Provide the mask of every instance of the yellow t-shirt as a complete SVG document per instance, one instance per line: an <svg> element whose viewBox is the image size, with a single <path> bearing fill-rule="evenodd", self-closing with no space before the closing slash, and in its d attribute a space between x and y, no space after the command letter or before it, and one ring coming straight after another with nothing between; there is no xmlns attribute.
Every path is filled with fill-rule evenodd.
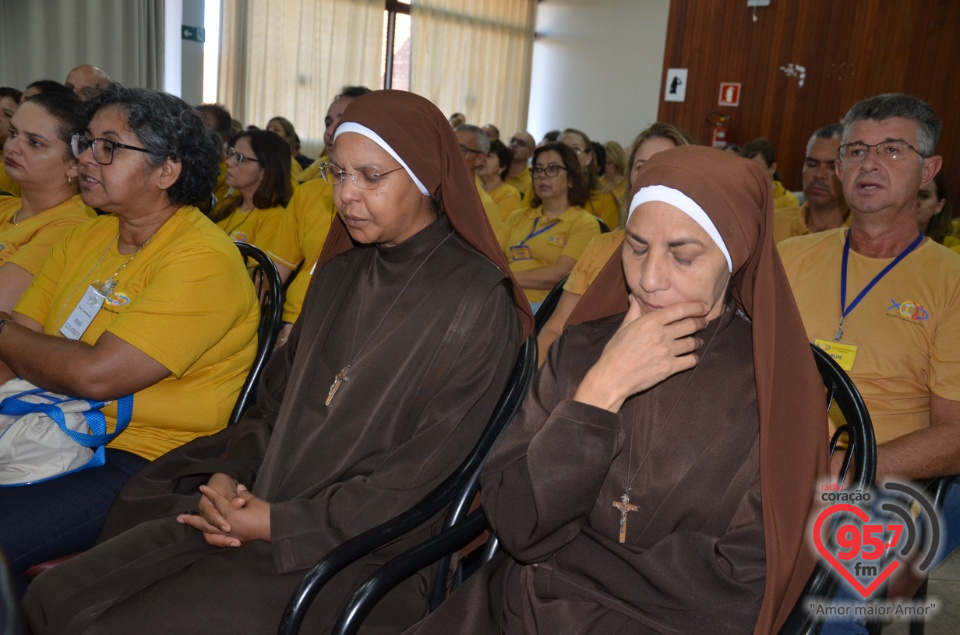
<svg viewBox="0 0 960 635"><path fill-rule="evenodd" d="M299 183L303 183L321 178L320 165L325 162L329 162L329 155L323 154L296 176Z"/></svg>
<svg viewBox="0 0 960 635"><path fill-rule="evenodd" d="M484 210L492 228L494 233L498 232L503 222L499 207L492 197L484 190L482 182L479 178L475 176L475 185Z"/></svg>
<svg viewBox="0 0 960 635"><path fill-rule="evenodd" d="M0 192L5 192L16 197L20 197L22 193L21 190L20 185L5 173L5 166L2 160L0 160ZM0 159L2 159L2 153L0 153Z"/></svg>
<svg viewBox="0 0 960 635"><path fill-rule="evenodd" d="M499 208L501 221L505 221L513 211L515 211L521 207L521 195L513 186L504 183L496 188L487 192Z"/></svg>
<svg viewBox="0 0 960 635"><path fill-rule="evenodd" d="M612 256L619 251L625 234L625 230L616 230L600 234L591 240L576 263L563 287L565 291L582 296L596 278Z"/></svg>
<svg viewBox="0 0 960 635"><path fill-rule="evenodd" d="M313 275L315 266L336 214L336 210L333 204L333 187L321 179L304 182L295 192L281 218L278 230L268 250L268 256L290 270L300 269L287 287L283 311L283 321L292 323L296 321L302 308L304 299Z"/></svg>
<svg viewBox="0 0 960 635"><path fill-rule="evenodd" d="M802 206L775 208L774 213L774 242L778 243L790 237L806 235L811 233L806 223L809 212L809 203L805 202ZM843 226L848 228L850 224L850 216L848 210Z"/></svg>
<svg viewBox="0 0 960 635"><path fill-rule="evenodd" d="M186 205L178 210L134 257L117 251L118 221L115 216L104 216L74 228L57 244L14 310L43 325L44 333L59 337L60 329L92 283L106 280L126 264L116 277L117 285L80 340L93 346L105 330L145 353L169 370L172 375L134 394L132 423L110 446L152 459L195 438L213 433L225 427L256 352L259 306L252 283L236 246L197 209ZM116 424L116 403L104 409L110 431Z"/></svg>
<svg viewBox="0 0 960 635"><path fill-rule="evenodd" d="M79 193L56 206L13 225L10 220L21 204L21 199L6 197L0 200L0 264L12 263L21 267L32 275L36 275L55 244L60 241L71 228L79 224L96 218L96 213L84 204Z"/></svg>
<svg viewBox="0 0 960 635"><path fill-rule="evenodd" d="M590 197L585 207L588 211L602 220L610 230L616 229L619 225L619 208L616 198L607 190L603 189L591 190Z"/></svg>
<svg viewBox="0 0 960 635"><path fill-rule="evenodd" d="M960 255L928 239L883 277L844 320L842 342L859 346L850 375L864 399L872 419L878 445L930 425L930 393L949 400L960 400ZM840 275L845 229L836 229L787 240L779 244L779 249L810 340L834 340L840 316ZM848 307L861 291L892 259L868 258L850 250L846 298Z"/></svg>
<svg viewBox="0 0 960 635"><path fill-rule="evenodd" d="M291 175L294 186L299 185L298 176L303 172L304 168L296 159L292 157L291 160Z"/></svg>
<svg viewBox="0 0 960 635"><path fill-rule="evenodd" d="M523 271L555 264L562 255L578 260L589 242L600 233L599 226L594 217L582 207L573 206L551 221L544 215L542 207L523 208L514 212L504 223L497 236L512 271ZM541 302L550 290L544 289L523 289L530 303ZM531 257L527 259L517 259L517 250L512 250L513 245L529 247Z"/></svg>
<svg viewBox="0 0 960 635"><path fill-rule="evenodd" d="M517 175L513 176L509 176L505 179L505 183L512 186L520 193L521 197L526 196L528 192L532 192L532 178L529 165L524 170Z"/></svg>
<svg viewBox="0 0 960 635"><path fill-rule="evenodd" d="M799 201L793 193L785 188L781 182L775 180L773 181L774 189L774 208L799 207Z"/></svg>
<svg viewBox="0 0 960 635"><path fill-rule="evenodd" d="M263 209L242 210L238 207L227 217L217 221L216 225L225 231L232 240L252 244L266 251L272 243L277 232L285 209L280 206Z"/></svg>

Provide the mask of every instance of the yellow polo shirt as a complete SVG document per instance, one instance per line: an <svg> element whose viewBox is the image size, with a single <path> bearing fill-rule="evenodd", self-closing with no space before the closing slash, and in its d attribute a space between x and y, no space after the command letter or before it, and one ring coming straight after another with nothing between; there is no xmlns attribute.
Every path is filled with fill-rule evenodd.
<svg viewBox="0 0 960 635"><path fill-rule="evenodd" d="M788 238L798 236L806 235L811 233L807 225L806 220L809 214L809 202L805 202L802 206L787 207L774 209L774 242L778 243ZM848 210L843 225L848 228L850 224L850 215Z"/></svg>
<svg viewBox="0 0 960 635"><path fill-rule="evenodd" d="M590 241L570 273L563 287L565 291L582 296L599 274L613 255L619 252L626 230L614 230L597 236Z"/></svg>
<svg viewBox="0 0 960 635"><path fill-rule="evenodd" d="M960 400L960 283L960 255L930 240L926 240L883 277L844 319L841 342L858 346L852 370L848 372L863 397L872 418L878 445L930 425L930 394L950 400ZM834 340L840 318L840 278L845 229L836 229L786 240L778 245L809 339ZM867 258L851 250L848 263L847 301L848 307L861 291L892 259ZM838 423L839 409L833 408L830 416Z"/></svg>
<svg viewBox="0 0 960 635"><path fill-rule="evenodd" d="M280 206L264 209L255 208L251 210L243 210L238 207L227 217L217 221L216 225L225 231L232 240L252 244L265 251L269 249L279 228L284 212L284 208Z"/></svg>
<svg viewBox="0 0 960 635"><path fill-rule="evenodd" d="M514 176L509 176L505 179L505 183L511 185L520 193L521 197L525 197L527 193L532 191L532 178L529 165L521 172Z"/></svg>
<svg viewBox="0 0 960 635"><path fill-rule="evenodd" d="M36 275L55 244L61 240L72 227L96 218L96 213L83 203L81 196L77 194L56 206L20 222L16 226L11 223L12 217L22 203L21 198L3 197L0 201L0 264L12 263L19 266L31 274Z"/></svg>
<svg viewBox="0 0 960 635"><path fill-rule="evenodd" d="M299 316L318 258L337 213L333 203L333 189L331 185L320 179L308 181L298 187L282 215L278 229L267 251L268 255L276 262L291 270L300 269L287 287L283 311L283 321L293 323Z"/></svg>
<svg viewBox="0 0 960 635"><path fill-rule="evenodd" d="M523 271L556 264L561 256L569 256L575 260L579 259L590 240L600 234L599 226L594 216L581 207L573 206L551 221L544 214L542 206L534 208L523 208L514 212L504 223L497 236L512 271ZM530 303L541 302L550 290L544 289L523 289ZM527 246L531 255L530 259L517 259L517 250L510 249L516 246Z"/></svg>
<svg viewBox="0 0 960 635"><path fill-rule="evenodd" d="M45 334L59 337L60 329L92 283L109 279L116 271L116 286L82 336L82 341L92 346L107 331L151 357L170 371L171 375L135 394L131 425L109 446L132 452L151 460L191 440L224 429L256 353L260 306L240 254L229 238L193 206L181 207L134 257L117 251L118 219L110 214L75 227L57 244L14 310L41 324ZM116 402L104 408L109 431L116 426Z"/></svg>

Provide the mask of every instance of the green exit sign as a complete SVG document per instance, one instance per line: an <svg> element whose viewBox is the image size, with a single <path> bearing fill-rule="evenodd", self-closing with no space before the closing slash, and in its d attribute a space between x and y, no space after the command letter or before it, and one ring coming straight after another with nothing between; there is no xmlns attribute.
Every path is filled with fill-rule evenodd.
<svg viewBox="0 0 960 635"><path fill-rule="evenodd" d="M201 43L205 42L205 31L203 28L184 25L182 27L182 38L183 40L200 42Z"/></svg>

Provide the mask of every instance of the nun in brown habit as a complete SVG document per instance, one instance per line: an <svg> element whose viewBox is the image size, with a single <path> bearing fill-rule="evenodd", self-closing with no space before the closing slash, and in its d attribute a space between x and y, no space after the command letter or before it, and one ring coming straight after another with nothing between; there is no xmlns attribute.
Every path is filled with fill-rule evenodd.
<svg viewBox="0 0 960 635"><path fill-rule="evenodd" d="M336 167L329 171L340 220L331 230L302 313L287 344L274 355L263 376L257 404L236 427L160 458L148 470L154 487L165 475L173 490L140 507L129 497L114 525L132 527L39 577L31 586L23 604L33 633L262 633L275 631L289 596L307 570L335 546L410 507L443 480L465 458L488 419L512 369L521 342L533 325L529 307L507 266L462 160L460 147L445 117L429 101L407 92L378 91L351 101L338 129L332 157ZM406 536L341 573L324 590L306 617L304 633L328 629L339 605L363 573L432 533L427 527ZM398 632L426 614L425 581L417 578L397 590L373 617L371 632Z"/></svg>
<svg viewBox="0 0 960 635"><path fill-rule="evenodd" d="M819 477L825 474L827 459L823 388L772 237L772 201L770 180L756 164L711 148L683 147L656 154L640 173L622 252L612 258L576 309L562 338L553 346L520 415L497 446L482 478L482 504L505 549L410 633L771 633L780 628L816 563L802 536Z"/></svg>

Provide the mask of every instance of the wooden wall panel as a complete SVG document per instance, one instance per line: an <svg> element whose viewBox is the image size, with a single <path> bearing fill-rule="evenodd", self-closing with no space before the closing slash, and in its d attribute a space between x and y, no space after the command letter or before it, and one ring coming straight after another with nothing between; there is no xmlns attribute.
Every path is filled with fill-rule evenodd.
<svg viewBox="0 0 960 635"><path fill-rule="evenodd" d="M805 146L812 132L821 126L840 119L857 100L883 92L909 92L930 102L944 123L944 133L938 145L956 208L960 192L960 123L953 110L960 102L960 36L960 2L953 0L772 0L770 7L756 8L757 22L745 0L671 0L664 67L689 69L685 102L664 102L662 85L659 119L679 125L705 144L710 142L712 130L705 120L708 111L719 111L730 117L730 141L740 144L764 135L774 144L782 178L789 189L799 190ZM718 107L720 82L742 82L740 107ZM780 69L792 63L806 67L804 86Z"/></svg>

